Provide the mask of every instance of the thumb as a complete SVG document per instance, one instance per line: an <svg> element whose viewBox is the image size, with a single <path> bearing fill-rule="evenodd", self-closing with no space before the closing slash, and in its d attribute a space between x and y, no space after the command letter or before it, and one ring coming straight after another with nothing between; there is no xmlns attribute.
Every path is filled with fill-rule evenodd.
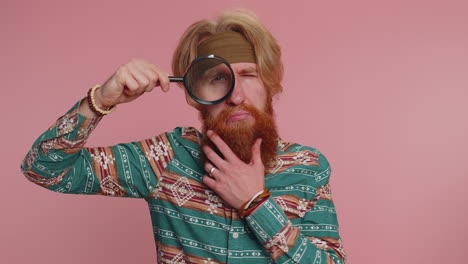
<svg viewBox="0 0 468 264"><path fill-rule="evenodd" d="M262 138L258 138L255 143L253 147L252 148L252 158L251 163L256 164L262 163L261 154L261 150Z"/></svg>

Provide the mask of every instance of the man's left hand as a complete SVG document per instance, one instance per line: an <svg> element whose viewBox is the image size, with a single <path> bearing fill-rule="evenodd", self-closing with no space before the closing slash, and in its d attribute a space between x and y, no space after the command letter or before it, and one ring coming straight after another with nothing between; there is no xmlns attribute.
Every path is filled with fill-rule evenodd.
<svg viewBox="0 0 468 264"><path fill-rule="evenodd" d="M208 160L205 164L205 169L208 173L211 169L212 173L203 177L203 183L214 191L233 208L238 209L247 201L251 199L256 193L264 189L264 166L261 157L261 138L257 139L252 148L252 157L250 163L245 163L236 156L225 142L214 132L210 130L206 133L209 138L223 155L224 159L219 156L214 150L207 145L203 146L203 150Z"/></svg>

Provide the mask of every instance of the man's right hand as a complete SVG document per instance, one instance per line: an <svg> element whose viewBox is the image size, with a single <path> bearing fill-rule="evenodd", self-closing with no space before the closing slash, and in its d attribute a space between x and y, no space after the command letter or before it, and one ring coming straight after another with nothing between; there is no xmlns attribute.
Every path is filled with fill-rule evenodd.
<svg viewBox="0 0 468 264"><path fill-rule="evenodd" d="M105 110L115 105L132 101L139 97L145 92L151 92L155 87L159 86L165 92L169 91L169 83L168 73L160 68L160 67L140 59L131 59L128 63L121 65L117 70L100 88L95 91L94 97L96 105L99 108ZM88 103L88 100L82 100L81 104L78 111L83 115L91 118L93 117L97 117L97 114L92 111Z"/></svg>
<svg viewBox="0 0 468 264"><path fill-rule="evenodd" d="M113 75L98 89L96 91L94 96L97 106L103 109L107 109L115 105L132 101L139 97L145 92L151 92L155 87L159 86L166 93L169 89L169 83L168 73L164 71L159 67L153 64L147 62L141 59L131 59L128 63L121 65Z"/></svg>

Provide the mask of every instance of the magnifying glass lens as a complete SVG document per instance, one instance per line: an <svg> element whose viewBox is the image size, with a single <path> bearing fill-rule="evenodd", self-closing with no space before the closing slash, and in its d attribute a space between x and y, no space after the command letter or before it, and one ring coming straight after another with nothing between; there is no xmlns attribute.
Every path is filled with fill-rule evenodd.
<svg viewBox="0 0 468 264"><path fill-rule="evenodd" d="M216 102L227 96L233 86L233 75L232 71L228 65L218 59L210 58L206 58L197 61L189 68L185 75L185 84L192 96L199 100L206 102Z"/></svg>

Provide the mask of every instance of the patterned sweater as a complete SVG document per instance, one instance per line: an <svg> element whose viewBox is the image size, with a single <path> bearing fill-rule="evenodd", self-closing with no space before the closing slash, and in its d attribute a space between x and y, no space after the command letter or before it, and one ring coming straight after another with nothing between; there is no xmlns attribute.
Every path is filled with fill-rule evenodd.
<svg viewBox="0 0 468 264"><path fill-rule="evenodd" d="M265 185L273 195L250 215L243 219L215 193L202 183L202 177L206 174L201 161L200 141L202 136L195 128L179 127L172 131L144 140L107 147L84 147L85 141L102 118L88 118L78 113L79 101L36 140L21 165L21 169L27 179L41 186L56 192L76 194L97 194L110 196L142 198L147 201L151 215L157 252L158 263L344 263L345 255L339 234L337 218L329 183L331 169L325 156L316 149L279 140L276 165L265 176Z"/></svg>

